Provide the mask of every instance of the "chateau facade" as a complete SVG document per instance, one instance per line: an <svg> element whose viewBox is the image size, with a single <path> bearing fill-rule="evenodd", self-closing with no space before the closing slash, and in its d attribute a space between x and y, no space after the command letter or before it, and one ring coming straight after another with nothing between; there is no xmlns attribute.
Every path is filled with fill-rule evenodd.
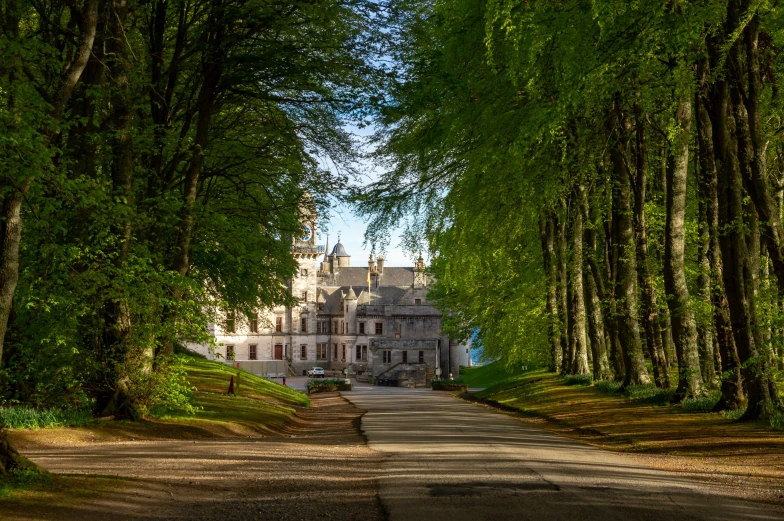
<svg viewBox="0 0 784 521"><path fill-rule="evenodd" d="M340 240L327 255L328 247L318 246L315 239L315 219L303 226L303 235L293 241L292 250L299 263L298 274L288 284L293 296L299 299L299 305L289 308L275 308L241 323L230 320L212 326L217 350L209 354L206 346L190 346L203 354L250 367L254 365L241 363L258 360L284 361L289 374L302 375L314 365L336 372L348 368L351 373L372 376L374 381L391 380L401 385L426 385L439 369L443 377L459 376L459 365L470 365L470 339L465 344L452 341L441 333L441 313L427 302L428 286L431 282L421 255L413 267L386 267L382 256L375 260L371 254L366 266L351 266L351 259Z"/></svg>

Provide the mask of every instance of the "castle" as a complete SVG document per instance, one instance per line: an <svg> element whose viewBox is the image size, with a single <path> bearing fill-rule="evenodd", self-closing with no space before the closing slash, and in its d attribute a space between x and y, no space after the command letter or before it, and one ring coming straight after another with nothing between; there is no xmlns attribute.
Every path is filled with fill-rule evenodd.
<svg viewBox="0 0 784 521"><path fill-rule="evenodd" d="M374 382L386 382L403 386L424 386L437 374L459 376L459 366L470 365L470 340L460 344L441 333L441 313L427 302L428 286L432 281L426 270L421 254L413 267L387 267L381 255L377 260L371 255L366 266L351 266L351 258L339 239L329 254L328 247L316 245L316 218L311 218L303 227L302 236L293 239L292 251L300 266L295 278L286 283L299 302L295 307L277 307L240 323L231 319L211 326L218 350L211 352L204 346L190 346L195 350L254 371L252 361L281 361L289 374L302 375L315 366L334 371L348 370L360 376L372 376Z"/></svg>

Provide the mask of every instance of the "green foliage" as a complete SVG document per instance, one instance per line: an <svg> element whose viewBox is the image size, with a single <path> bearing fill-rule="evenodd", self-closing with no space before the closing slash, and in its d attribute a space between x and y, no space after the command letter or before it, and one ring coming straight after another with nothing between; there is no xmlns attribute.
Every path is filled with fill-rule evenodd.
<svg viewBox="0 0 784 521"><path fill-rule="evenodd" d="M727 410L721 411L720 414L725 418L733 420L739 420L743 416L746 411L746 408L738 408L740 409Z"/></svg>
<svg viewBox="0 0 784 521"><path fill-rule="evenodd" d="M594 383L594 386L597 390L608 393L614 393L618 391L622 385L622 382L611 380L603 380Z"/></svg>
<svg viewBox="0 0 784 521"><path fill-rule="evenodd" d="M325 392L344 391L348 391L352 390L352 383L347 383L345 379L312 379L307 382L307 391L309 394Z"/></svg>
<svg viewBox="0 0 784 521"><path fill-rule="evenodd" d="M681 401L679 405L686 412L711 412L720 399L720 393L714 392L703 396L691 398L687 398Z"/></svg>
<svg viewBox="0 0 784 521"><path fill-rule="evenodd" d="M586 386L593 384L593 375L566 375L563 382L567 385Z"/></svg>
<svg viewBox="0 0 784 521"><path fill-rule="evenodd" d="M775 430L784 430L784 412L780 411L776 411L771 415L770 420L770 426Z"/></svg>
<svg viewBox="0 0 784 521"><path fill-rule="evenodd" d="M44 408L35 408L28 405L19 405L17 406L0 406L0 423L9 428L24 429L35 429L51 427L78 427L90 424L93 420L91 408L69 408L63 409L54 407Z"/></svg>

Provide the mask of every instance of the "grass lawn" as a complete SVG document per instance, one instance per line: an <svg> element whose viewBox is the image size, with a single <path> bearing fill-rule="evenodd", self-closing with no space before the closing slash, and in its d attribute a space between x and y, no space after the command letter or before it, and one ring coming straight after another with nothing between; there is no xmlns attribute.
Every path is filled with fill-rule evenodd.
<svg viewBox="0 0 784 521"><path fill-rule="evenodd" d="M735 476L746 485L769 489L778 502L784 495L784 432L771 429L766 422L751 423L734 421L730 415L706 412L690 412L659 398L666 392L635 393L636 398L602 390L592 385L577 385L553 373L536 370L505 377L501 374L498 382L475 394L476 398L499 404L510 410L519 411L523 420L559 434L578 439L605 449L634 453L651 465L682 471L689 471L709 476L721 474ZM488 375L497 370L487 368Z"/></svg>
<svg viewBox="0 0 784 521"><path fill-rule="evenodd" d="M509 381L513 381L522 375L523 371L517 366L514 368L510 368L499 362L495 362L480 366L460 368L460 377L456 379L457 382L466 384L469 388L488 388L502 385Z"/></svg>
<svg viewBox="0 0 784 521"><path fill-rule="evenodd" d="M178 411L159 412L152 418L141 421L96 421L83 427L57 427L41 429L9 429L9 436L14 446L21 450L54 448L70 445L88 445L93 443L151 439L192 439L209 437L244 436L259 434L272 434L284 431L296 412L296 407L306 407L310 405L309 397L303 393L218 362L209 361L197 356L186 355L185 366L189 383L195 388L193 403L197 408L196 414L191 415ZM235 376L235 390L239 373L239 396L226 395L231 377Z"/></svg>

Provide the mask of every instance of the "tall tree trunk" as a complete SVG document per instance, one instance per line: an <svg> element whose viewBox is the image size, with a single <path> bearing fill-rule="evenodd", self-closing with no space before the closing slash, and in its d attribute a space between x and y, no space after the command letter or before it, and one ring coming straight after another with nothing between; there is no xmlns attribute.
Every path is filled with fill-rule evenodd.
<svg viewBox="0 0 784 521"><path fill-rule="evenodd" d="M638 275L640 287L641 307L641 319L645 334L646 343L651 361L656 385L661 388L669 388L671 384L662 341L656 291L648 263L648 246L646 225L645 208L647 180L647 153L644 129L639 105L635 103L636 151L636 172L634 213L636 237L636 252L638 264Z"/></svg>
<svg viewBox="0 0 784 521"><path fill-rule="evenodd" d="M650 384L650 378L646 368L640 339L637 300L637 272L632 212L630 207L631 195L631 178L626 157L626 148L623 144L621 135L624 130L621 125L621 117L616 117L615 129L616 141L610 148L617 191L613 207L616 240L618 247L616 294L622 308L619 314L619 337L623 352L625 371L625 376L622 389L631 385Z"/></svg>
<svg viewBox="0 0 784 521"><path fill-rule="evenodd" d="M584 225L583 220L582 201L585 197L585 191L582 185L578 184L575 191L576 203L573 210L572 229L572 242L571 275L572 312L570 336L573 347L570 351L572 356L570 373L580 375L589 374L586 323L585 291L583 283L583 241Z"/></svg>
<svg viewBox="0 0 784 521"><path fill-rule="evenodd" d="M677 400L700 394L702 383L697 342L697 332L695 319L686 283L684 262L685 242L684 234L690 129L691 125L691 102L682 98L677 109L676 118L679 128L675 141L671 145L671 156L667 171L667 215L665 227L665 251L664 276L668 305L670 312L679 370L678 385L675 396Z"/></svg>
<svg viewBox="0 0 784 521"><path fill-rule="evenodd" d="M588 197L582 197L582 204L583 216L586 222L584 229L584 258L585 264L584 275L586 310L588 318L588 327L591 349L591 359L594 381L604 380L610 377L609 365L607 355L604 314L602 308L602 301L605 296L601 275L596 257L596 216L595 205L589 205Z"/></svg>
<svg viewBox="0 0 784 521"><path fill-rule="evenodd" d="M543 210L540 215L540 236L542 245L543 261L544 270L548 280L547 309L549 320L549 328L551 347L550 371L556 371L560 370L563 355L561 343L561 335L562 325L559 318L557 296L558 277L554 244L555 226L553 212L548 210Z"/></svg>
<svg viewBox="0 0 784 521"><path fill-rule="evenodd" d="M568 331L569 314L568 310L567 281L567 250L566 227L566 205L564 199L560 197L559 202L560 209L555 220L556 242L557 247L556 251L558 284L557 289L558 311L560 321L563 326L561 337L561 350L562 354L561 365L558 370L564 373L568 372L568 367L570 343Z"/></svg>
<svg viewBox="0 0 784 521"><path fill-rule="evenodd" d="M615 381L621 381L625 380L625 367L619 333L619 322L617 298L617 269L618 247L615 236L615 222L617 218L617 212L611 211L610 216L604 220L605 236L605 264L609 289L607 293L608 309L607 319L609 343L609 355ZM614 208L615 190L611 188L609 206Z"/></svg>
<svg viewBox="0 0 784 521"><path fill-rule="evenodd" d="M707 82L709 74L709 62L707 58L698 62L698 100L696 108L697 138L700 152L701 188L703 193L709 240L708 254L712 278L711 295L712 307L717 346L720 357L721 371L720 379L721 397L716 406L716 410L737 409L741 407L745 400L741 382L740 365L731 326L728 301L725 293L723 281L723 269L719 239L719 212L717 166L714 143L719 144L718 137L714 135L712 115L709 107L722 104L715 88L709 93ZM713 115L721 125L725 124L721 118L723 112L716 110Z"/></svg>

